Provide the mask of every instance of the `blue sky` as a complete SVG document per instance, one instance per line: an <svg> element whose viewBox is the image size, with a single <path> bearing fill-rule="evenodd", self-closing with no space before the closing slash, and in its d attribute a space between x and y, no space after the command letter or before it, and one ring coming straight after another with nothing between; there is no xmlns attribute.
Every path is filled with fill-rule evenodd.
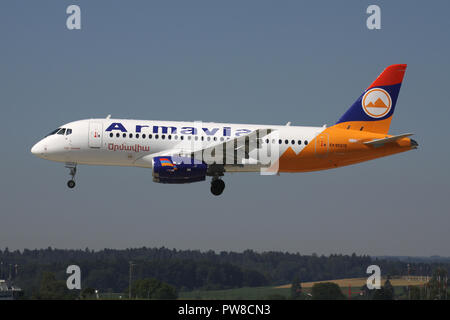
<svg viewBox="0 0 450 320"><path fill-rule="evenodd" d="M163 246L180 249L223 250L277 250L307 253L353 253L379 255L450 255L449 174L449 150L447 146L450 92L449 2L443 1L197 1L8 1L0 2L0 103L3 119L0 131L3 138L0 189L0 248L114 248ZM79 166L76 190L69 190L65 184L69 176L63 165L36 158L30 152L31 146L54 128L74 120L111 115L118 118L169 120L194 120L261 124L332 125L386 66L397 63L408 63L390 132L394 134L413 132L420 145L418 150L336 170L269 177L256 174L230 174L225 177L227 186L221 198L210 195L208 182L189 185L168 186L153 183L150 169ZM65 10L71 3L81 6L82 30L67 31ZM382 29L373 31L366 29L366 9L371 3L381 6Z"/></svg>

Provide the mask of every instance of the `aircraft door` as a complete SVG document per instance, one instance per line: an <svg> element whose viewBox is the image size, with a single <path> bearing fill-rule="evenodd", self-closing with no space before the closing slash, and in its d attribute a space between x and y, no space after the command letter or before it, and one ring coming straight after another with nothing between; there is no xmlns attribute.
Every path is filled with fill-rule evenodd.
<svg viewBox="0 0 450 320"><path fill-rule="evenodd" d="M329 148L329 137L328 133L321 133L316 137L315 142L315 153L318 158L323 158L327 157Z"/></svg>
<svg viewBox="0 0 450 320"><path fill-rule="evenodd" d="M102 123L96 122L89 122L89 138L88 143L90 148L101 148L102 142Z"/></svg>

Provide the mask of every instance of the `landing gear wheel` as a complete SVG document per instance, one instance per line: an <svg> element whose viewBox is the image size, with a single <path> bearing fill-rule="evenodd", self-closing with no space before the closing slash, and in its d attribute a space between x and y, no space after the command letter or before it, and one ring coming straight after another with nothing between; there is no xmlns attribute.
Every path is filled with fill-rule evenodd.
<svg viewBox="0 0 450 320"><path fill-rule="evenodd" d="M65 167L69 169L70 171L71 181L70 179L67 183L67 186L71 189L75 187L75 183L74 179L76 174L76 163L66 163Z"/></svg>
<svg viewBox="0 0 450 320"><path fill-rule="evenodd" d="M225 184L223 180L219 179L216 179L211 181L211 193L216 196L220 195L223 193L225 186Z"/></svg>
<svg viewBox="0 0 450 320"><path fill-rule="evenodd" d="M67 186L71 189L75 187L75 181L74 180L70 180L67 182Z"/></svg>

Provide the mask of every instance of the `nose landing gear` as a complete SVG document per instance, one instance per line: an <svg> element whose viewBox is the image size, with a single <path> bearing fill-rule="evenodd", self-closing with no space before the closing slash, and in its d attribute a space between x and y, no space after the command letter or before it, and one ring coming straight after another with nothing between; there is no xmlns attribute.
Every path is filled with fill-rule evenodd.
<svg viewBox="0 0 450 320"><path fill-rule="evenodd" d="M76 163L66 163L65 167L70 169L70 174L72 178L72 179L67 182L67 186L71 189L75 187L76 184L74 180L76 173Z"/></svg>

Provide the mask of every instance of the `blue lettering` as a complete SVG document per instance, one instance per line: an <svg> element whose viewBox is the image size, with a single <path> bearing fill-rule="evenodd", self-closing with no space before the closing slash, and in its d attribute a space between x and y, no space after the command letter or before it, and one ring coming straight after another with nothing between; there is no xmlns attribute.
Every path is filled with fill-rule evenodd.
<svg viewBox="0 0 450 320"><path fill-rule="evenodd" d="M127 131L124 126L120 123L112 123L105 131L119 130L122 132L127 132Z"/></svg>
<svg viewBox="0 0 450 320"><path fill-rule="evenodd" d="M142 128L146 127L150 127L147 125L136 125L136 133L140 133Z"/></svg>
<svg viewBox="0 0 450 320"><path fill-rule="evenodd" d="M220 129L218 128L213 128L211 131L207 128L202 128L205 133L210 136L212 135L216 135L214 134Z"/></svg>
<svg viewBox="0 0 450 320"><path fill-rule="evenodd" d="M232 129L229 127L224 127L223 130L223 136L231 136L230 130Z"/></svg>
<svg viewBox="0 0 450 320"><path fill-rule="evenodd" d="M184 127L180 128L182 129L180 133L183 134L187 134L196 135L197 133L197 132L196 128L192 127Z"/></svg>
<svg viewBox="0 0 450 320"><path fill-rule="evenodd" d="M170 127L171 132L169 133L173 134L177 132L177 128L175 127L159 126L153 126L153 133L157 133L159 132L159 128L161 128L161 133L164 134L168 134L169 129Z"/></svg>

